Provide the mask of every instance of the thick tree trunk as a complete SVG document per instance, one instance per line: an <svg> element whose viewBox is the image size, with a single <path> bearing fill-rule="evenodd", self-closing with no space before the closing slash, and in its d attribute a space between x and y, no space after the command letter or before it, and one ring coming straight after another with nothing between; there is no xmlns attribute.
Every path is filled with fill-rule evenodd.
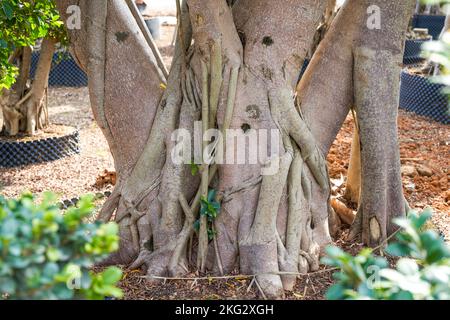
<svg viewBox="0 0 450 320"><path fill-rule="evenodd" d="M414 1L389 2L379 0L382 13L382 25L390 33L390 37L380 37L380 30L370 30L365 34L360 36L354 49L355 104L360 134L362 171L361 190L361 200L357 220L361 222L362 238L365 243L374 246L385 240L396 229L393 222L393 218L406 215L400 170L400 157L399 153L397 120L399 95L399 77L403 52L405 31L409 21L409 15L412 11ZM373 4L367 1L366 5Z"/></svg>
<svg viewBox="0 0 450 320"><path fill-rule="evenodd" d="M187 0L179 10L180 23L173 65L166 79L149 44L124 2L119 0L79 1L83 12L104 12L90 17L86 13L82 18L83 29L70 31L74 55L87 70L94 114L109 142L119 174L119 183L100 214L102 220L114 218L120 224L121 250L104 263L131 263L133 267L145 266L149 276L168 276L183 274L195 265L201 271L228 273L236 269L255 276L259 286L268 297L279 297L295 283L295 273L318 269L320 248L331 242L329 225L333 226L333 212L329 203L330 191L325 158L352 104L356 104L361 130L363 170L361 228L363 235L372 230L374 216L379 222L381 236L367 239L370 245L386 237L391 214L403 215L402 206L395 118L400 53L411 1L373 1L383 11L384 30L368 31L366 20L369 1L349 0L334 22L320 46L298 88L298 107L293 100L297 78L327 4L327 0L239 1L231 8L225 0L213 1ZM216 127L225 137L216 137L215 155L230 160L243 151L248 155L246 163L207 162L208 154L200 154L200 175L192 177L190 164L180 164L173 161L174 148L185 136L194 137L197 126L203 134ZM250 140L261 132L274 132L279 132L254 155L251 143L246 143L244 150L228 144L221 148L220 142L242 138ZM220 214L215 220L199 214L212 190L217 192L214 201L221 203ZM71 1L60 0L57 4L63 14ZM369 76L375 63L382 65L375 72L380 78ZM368 33L375 42L371 46L362 36ZM377 79L386 79L386 86L382 88ZM199 219L199 230L195 230L193 221ZM257 163L249 163L249 158L256 156ZM87 48L81 41L89 38ZM204 148L213 140L203 141ZM380 206L376 206L374 199L379 199ZM278 142L282 147L273 151ZM381 130L385 136L376 136Z"/></svg>
<svg viewBox="0 0 450 320"><path fill-rule="evenodd" d="M4 132L12 137L20 133L26 133L30 135L34 135L36 131L45 128L48 124L48 117L47 106L44 102L44 98L48 87L48 80L55 48L56 41L53 39L43 39L41 47L40 56L36 71L35 76L30 89L27 89L27 84L31 61L31 48L23 48L22 59L21 59L19 76L15 85L9 92L5 92L2 98L2 106L4 122Z"/></svg>
<svg viewBox="0 0 450 320"><path fill-rule="evenodd" d="M392 218L405 215L405 208L401 182L397 132L397 116L399 87L399 75L405 34L410 16L414 7L413 1L362 1L350 0L345 3L326 38L321 44L298 88L301 107L315 137L326 155L351 106L355 104L360 131L362 170L361 202L352 235L362 234L363 240L370 245L378 244L394 231ZM337 92L328 89L328 83L332 83ZM377 15L380 20L380 26L376 23ZM332 129L323 132L324 126ZM372 11L368 14L369 7Z"/></svg>

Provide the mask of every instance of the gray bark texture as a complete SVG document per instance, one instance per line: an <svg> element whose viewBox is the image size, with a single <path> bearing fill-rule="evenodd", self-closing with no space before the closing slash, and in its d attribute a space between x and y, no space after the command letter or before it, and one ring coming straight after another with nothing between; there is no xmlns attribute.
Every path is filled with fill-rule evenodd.
<svg viewBox="0 0 450 320"><path fill-rule="evenodd" d="M48 80L55 48L56 40L47 38L42 41L39 61L38 62L35 77L29 86L28 82L31 64L31 48L25 47L21 49L21 55L19 61L19 75L17 81L10 90L3 90L0 99L0 106L2 110L4 122L3 129L4 133L11 136L15 136L20 133L25 134L34 135L37 130L44 129L48 124L48 117L47 106L44 99L48 86Z"/></svg>
<svg viewBox="0 0 450 320"><path fill-rule="evenodd" d="M415 1L349 0L334 20L318 48L304 77L297 85L299 69L314 43L316 31L330 0L238 1L230 7L226 0L188 0L179 4L179 27L174 59L167 79L147 35L143 33L126 3L119 0L80 1L58 0L57 4L63 16L69 4L79 4L82 10L82 30L70 30L72 49L79 62L88 72L91 101L95 116L109 142L119 176L119 183L99 215L102 220L114 219L120 225L121 245L119 252L103 262L145 267L149 276L178 276L196 267L202 272L229 273L236 270L253 276L266 297L279 298L295 284L296 274L318 270L321 250L332 241L335 215L329 203L330 193L326 156L352 105L356 105L361 141L362 179L359 223L353 228L370 246L379 243L393 231L391 217L405 215L399 168L396 116L401 55L407 23ZM170 154L175 144L170 137L174 130L183 129L194 135L194 121L200 121L202 133L212 128L237 130L249 139L258 129L279 130L281 150L277 156L266 155L260 164L209 164L203 161L198 175L192 177L190 165L179 165L172 162ZM220 203L220 214L213 222L198 214L202 201L211 189L217 190L216 201ZM367 8L374 4L380 9L381 29L369 30ZM266 163L278 165L279 170L273 175L261 175ZM223 149L224 156L235 151ZM213 237L208 237L208 230L216 232ZM199 218L199 230L193 227Z"/></svg>

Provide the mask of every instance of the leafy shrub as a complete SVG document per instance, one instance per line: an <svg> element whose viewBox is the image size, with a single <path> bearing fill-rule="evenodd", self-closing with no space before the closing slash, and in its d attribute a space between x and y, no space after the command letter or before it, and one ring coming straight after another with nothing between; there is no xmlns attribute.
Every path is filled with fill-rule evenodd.
<svg viewBox="0 0 450 320"><path fill-rule="evenodd" d="M54 1L44 0L36 0L32 1L26 0L2 0L0 4L0 90L3 88L9 89L14 82L18 72L18 68L9 62L9 58L16 48L35 45L37 40L44 37L51 37L59 40L64 44L68 43L65 31Z"/></svg>
<svg viewBox="0 0 450 320"><path fill-rule="evenodd" d="M41 203L36 205L31 195L24 195L18 200L7 200L0 196L0 298L15 299L102 299L106 296L121 297L123 292L114 285L120 280L122 273L120 269L111 267L100 273L96 274L90 271L93 264L102 260L109 254L118 249L118 226L114 223L102 224L98 222L86 224L85 220L93 213L92 197L87 196L81 198L77 206L69 209L63 215L55 204L56 197L48 192Z"/></svg>
<svg viewBox="0 0 450 320"><path fill-rule="evenodd" d="M334 247L327 248L327 256L322 261L327 265L339 268L340 272L334 274L337 283L330 288L327 293L327 299L333 300L340 299L404 300L450 300L450 250L441 237L433 230L420 231L431 216L431 210L425 210L421 215L411 211L407 219L397 219L396 223L402 228L396 235L397 241L389 245L386 250L389 255L401 257L398 261L395 270L388 268L388 261L384 258L374 256L371 249L365 249L358 255L354 257L338 248Z"/></svg>

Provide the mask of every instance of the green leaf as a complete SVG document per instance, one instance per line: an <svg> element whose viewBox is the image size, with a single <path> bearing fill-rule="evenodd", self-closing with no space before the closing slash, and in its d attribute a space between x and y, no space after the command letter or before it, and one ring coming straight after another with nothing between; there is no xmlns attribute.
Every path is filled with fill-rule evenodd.
<svg viewBox="0 0 450 320"><path fill-rule="evenodd" d="M425 225L428 220L430 220L433 214L432 210L428 208L429 209L424 210L420 215L412 219L414 225L416 229L420 229L421 228Z"/></svg>
<svg viewBox="0 0 450 320"><path fill-rule="evenodd" d="M328 256L336 258L341 257L343 257L345 254L345 252L341 249L335 246L328 246L325 251Z"/></svg>
<svg viewBox="0 0 450 320"><path fill-rule="evenodd" d="M397 263L397 270L401 272L402 274L407 275L413 275L418 273L419 269L418 265L417 264L414 260L410 259L402 258L404 259L400 259Z"/></svg>
<svg viewBox="0 0 450 320"><path fill-rule="evenodd" d="M42 278L47 282L49 282L53 280L60 270L58 264L54 263L46 263L44 267L42 273Z"/></svg>
<svg viewBox="0 0 450 320"><path fill-rule="evenodd" d="M194 226L193 226L196 231L198 232L200 229L200 219L199 219L194 222Z"/></svg>
<svg viewBox="0 0 450 320"><path fill-rule="evenodd" d="M1 277L0 280L0 296L3 294L12 294L15 292L16 288L16 284L12 278L5 277Z"/></svg>
<svg viewBox="0 0 450 320"><path fill-rule="evenodd" d="M215 202L216 196L216 190L214 189L210 189L208 192L208 202L211 203Z"/></svg>
<svg viewBox="0 0 450 320"><path fill-rule="evenodd" d="M392 243L386 248L386 252L391 255L393 256L402 257L409 255L410 251L409 247L407 245L400 243Z"/></svg>
<svg viewBox="0 0 450 320"><path fill-rule="evenodd" d="M332 286L331 286L326 293L326 299L329 300L339 300L343 298L344 296L343 294L345 289L347 289L341 284L336 284Z"/></svg>
<svg viewBox="0 0 450 320"><path fill-rule="evenodd" d="M5 14L8 20L11 20L13 18L14 14L14 10L11 5L8 1L2 1L2 7L3 11Z"/></svg>
<svg viewBox="0 0 450 320"><path fill-rule="evenodd" d="M391 300L400 300L405 301L410 300L414 300L414 297L412 293L410 292L405 291L401 291L397 293L396 293L393 295Z"/></svg>
<svg viewBox="0 0 450 320"><path fill-rule="evenodd" d="M60 254L58 249L49 247L47 250L46 255L49 261L54 262L58 261L60 257Z"/></svg>
<svg viewBox="0 0 450 320"><path fill-rule="evenodd" d="M197 175L198 171L199 173L199 167L200 169L199 165L196 164L192 161L190 164L191 171L191 175L193 176Z"/></svg>
<svg viewBox="0 0 450 320"><path fill-rule="evenodd" d="M102 278L105 284L111 285L115 285L120 279L121 281L122 273L121 269L115 267L110 267L101 273L102 277Z"/></svg>

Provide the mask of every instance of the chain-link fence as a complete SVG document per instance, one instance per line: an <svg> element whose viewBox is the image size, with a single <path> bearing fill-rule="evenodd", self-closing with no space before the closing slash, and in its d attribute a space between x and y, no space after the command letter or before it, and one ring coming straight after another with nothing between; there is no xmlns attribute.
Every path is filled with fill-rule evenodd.
<svg viewBox="0 0 450 320"><path fill-rule="evenodd" d="M83 70L78 66L69 52L65 51L60 51L54 54L53 59L52 65L49 77L49 86L70 87L82 87L87 86L88 81L87 76ZM40 54L39 50L32 53L32 60L30 74L30 78L34 79L35 74Z"/></svg>
<svg viewBox="0 0 450 320"><path fill-rule="evenodd" d="M445 19L446 17L442 15L414 15L412 23L413 28L423 28L428 29L428 33L433 36L433 39L436 40L438 39L444 27L445 23Z"/></svg>
<svg viewBox="0 0 450 320"><path fill-rule="evenodd" d="M402 71L401 78L400 101L400 108L427 117L445 124L450 124L450 115L448 111L448 97L441 92L445 85L430 82L426 77L412 73L406 69Z"/></svg>

